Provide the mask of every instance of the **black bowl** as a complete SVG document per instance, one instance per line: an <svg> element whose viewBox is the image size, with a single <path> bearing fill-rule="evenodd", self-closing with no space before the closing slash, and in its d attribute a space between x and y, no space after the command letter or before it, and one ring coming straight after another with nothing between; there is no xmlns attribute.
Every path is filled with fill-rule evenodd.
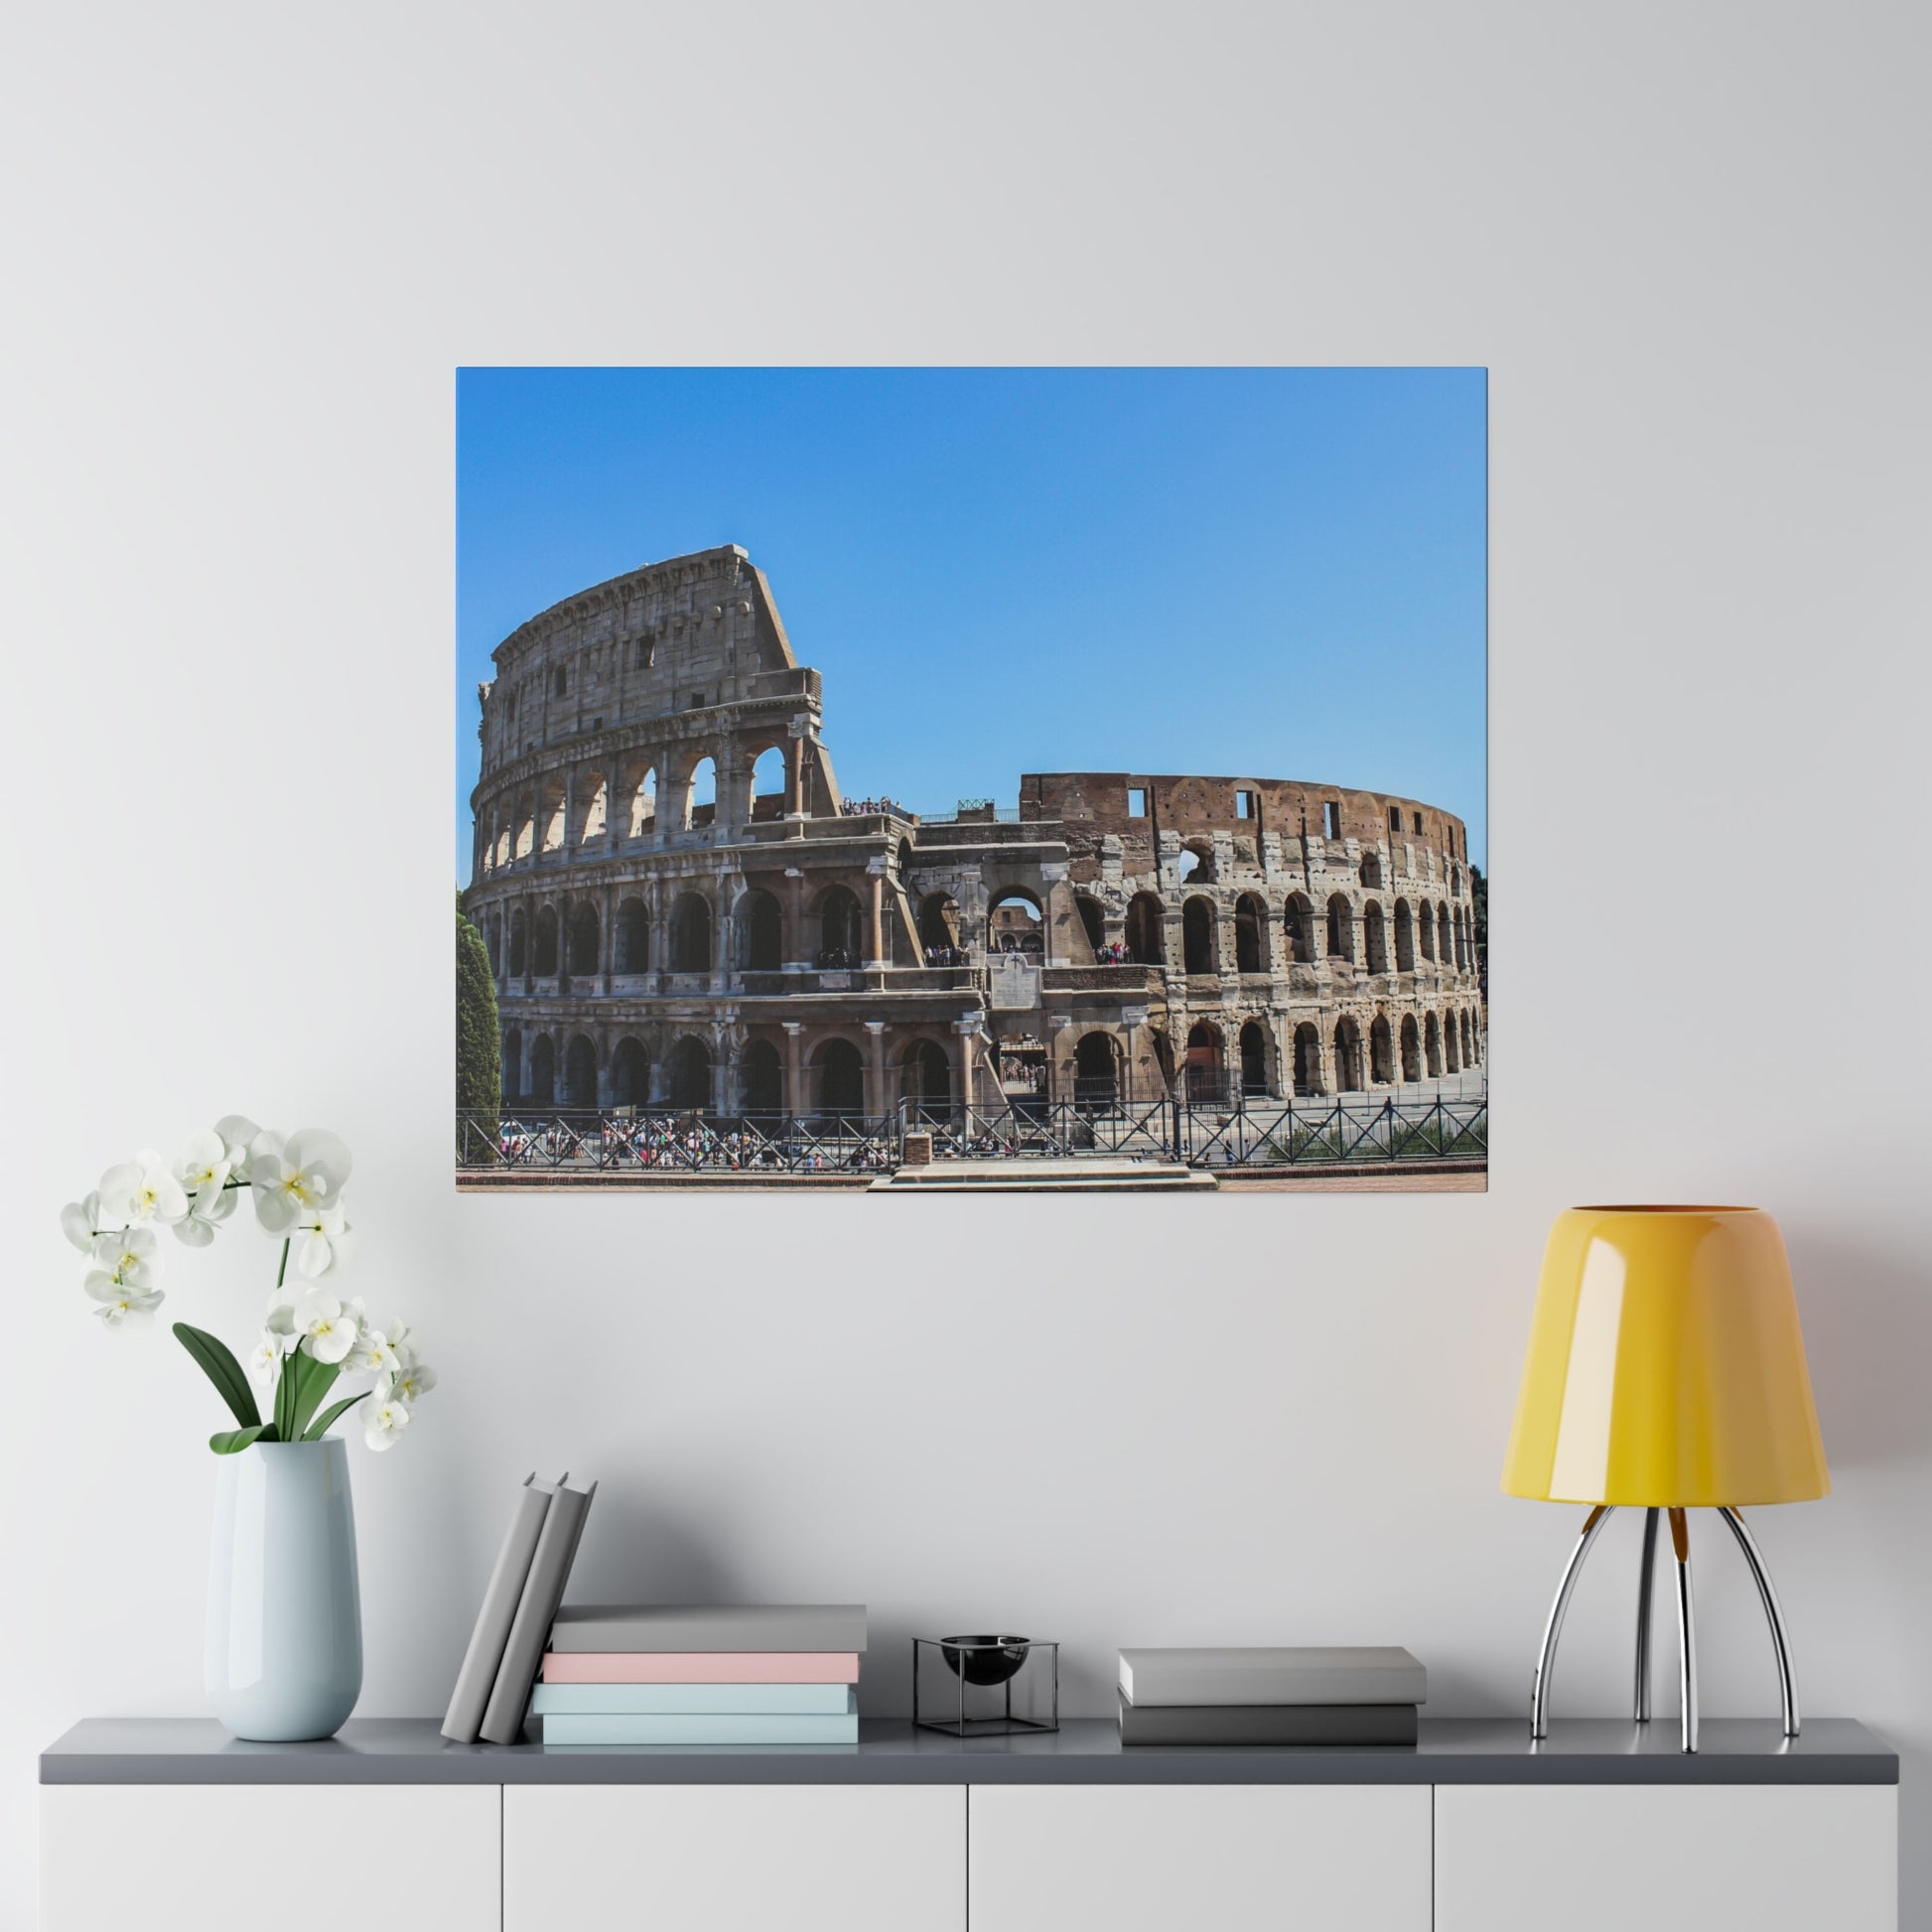
<svg viewBox="0 0 1932 1932"><path fill-rule="evenodd" d="M998 1686L1011 1680L1026 1662L1031 1639L1010 1635L957 1635L940 1640L942 1655L949 1668L969 1685L984 1687Z"/></svg>

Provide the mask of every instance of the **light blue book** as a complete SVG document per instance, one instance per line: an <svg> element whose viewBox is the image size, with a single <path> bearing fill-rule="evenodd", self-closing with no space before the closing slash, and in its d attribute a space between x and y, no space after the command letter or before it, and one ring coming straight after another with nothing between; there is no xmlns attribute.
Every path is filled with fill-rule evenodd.
<svg viewBox="0 0 1932 1932"><path fill-rule="evenodd" d="M544 1745L857 1745L859 1721L855 1712L847 1715L722 1714L641 1714L625 1715L592 1714L546 1716L543 1721Z"/></svg>
<svg viewBox="0 0 1932 1932"><path fill-rule="evenodd" d="M530 1709L538 1716L611 1716L770 1715L836 1717L857 1716L856 1690L843 1684L772 1685L768 1684L537 1684Z"/></svg>

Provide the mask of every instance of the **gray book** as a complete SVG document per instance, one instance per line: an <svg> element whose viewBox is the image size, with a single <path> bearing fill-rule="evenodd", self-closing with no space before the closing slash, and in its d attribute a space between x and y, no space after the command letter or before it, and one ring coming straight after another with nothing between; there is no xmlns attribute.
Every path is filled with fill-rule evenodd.
<svg viewBox="0 0 1932 1932"><path fill-rule="evenodd" d="M1120 1699L1120 1733L1123 1744L1323 1746L1350 1745L1414 1745L1419 1735L1418 1710L1413 1704L1195 1706L1139 1706Z"/></svg>
<svg viewBox="0 0 1932 1932"><path fill-rule="evenodd" d="M1426 1702L1426 1672L1409 1651L1397 1646L1338 1647L1292 1647L1132 1649L1119 1652L1119 1689L1135 1706L1372 1705L1420 1704Z"/></svg>
<svg viewBox="0 0 1932 1932"><path fill-rule="evenodd" d="M482 1605L458 1675L442 1730L444 1736L460 1743L477 1741L555 1485L536 1482L533 1471L520 1489L507 1530L485 1587Z"/></svg>
<svg viewBox="0 0 1932 1932"><path fill-rule="evenodd" d="M559 1609L550 1632L550 1649L559 1652L623 1653L749 1653L865 1652L867 1644L865 1605L582 1605Z"/></svg>
<svg viewBox="0 0 1932 1932"><path fill-rule="evenodd" d="M546 1637L559 1608L596 1485L593 1481L588 1490L577 1491L560 1484L547 1509L481 1727L481 1737L496 1744L512 1744L520 1738L526 1709L542 1656Z"/></svg>

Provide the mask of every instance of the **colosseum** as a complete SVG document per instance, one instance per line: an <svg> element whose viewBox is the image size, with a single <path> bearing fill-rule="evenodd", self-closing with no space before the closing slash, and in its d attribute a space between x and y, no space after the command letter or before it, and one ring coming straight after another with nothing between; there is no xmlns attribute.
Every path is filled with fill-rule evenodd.
<svg viewBox="0 0 1932 1932"><path fill-rule="evenodd" d="M843 791L824 738L821 677L796 662L765 577L736 545L647 566L570 597L525 622L494 649L495 679L483 685L470 914L483 935L498 986L506 1104L527 1110L661 1109L743 1118L970 1117L1033 1097L1101 1108L1179 1095L1210 1108L1418 1085L1481 1066L1484 1035L1464 827L1454 816L1411 798L1258 775L1167 776L1129 771L1025 774L1015 809L971 801L936 817Z"/></svg>

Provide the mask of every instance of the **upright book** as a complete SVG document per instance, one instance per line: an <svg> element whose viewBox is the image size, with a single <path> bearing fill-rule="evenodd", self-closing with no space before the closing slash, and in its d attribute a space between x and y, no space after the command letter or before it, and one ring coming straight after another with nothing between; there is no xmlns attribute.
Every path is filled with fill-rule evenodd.
<svg viewBox="0 0 1932 1932"><path fill-rule="evenodd" d="M561 1602L596 1485L594 1481L586 1491L574 1490L560 1483L546 1510L480 1731L484 1740L500 1744L516 1743L521 1734L526 1706L543 1656L545 1643Z"/></svg>
<svg viewBox="0 0 1932 1932"><path fill-rule="evenodd" d="M458 1742L477 1742L550 1501L558 1485L537 1482L533 1471L517 1494L516 1504L485 1588L475 1627L458 1675L442 1730L444 1736Z"/></svg>

